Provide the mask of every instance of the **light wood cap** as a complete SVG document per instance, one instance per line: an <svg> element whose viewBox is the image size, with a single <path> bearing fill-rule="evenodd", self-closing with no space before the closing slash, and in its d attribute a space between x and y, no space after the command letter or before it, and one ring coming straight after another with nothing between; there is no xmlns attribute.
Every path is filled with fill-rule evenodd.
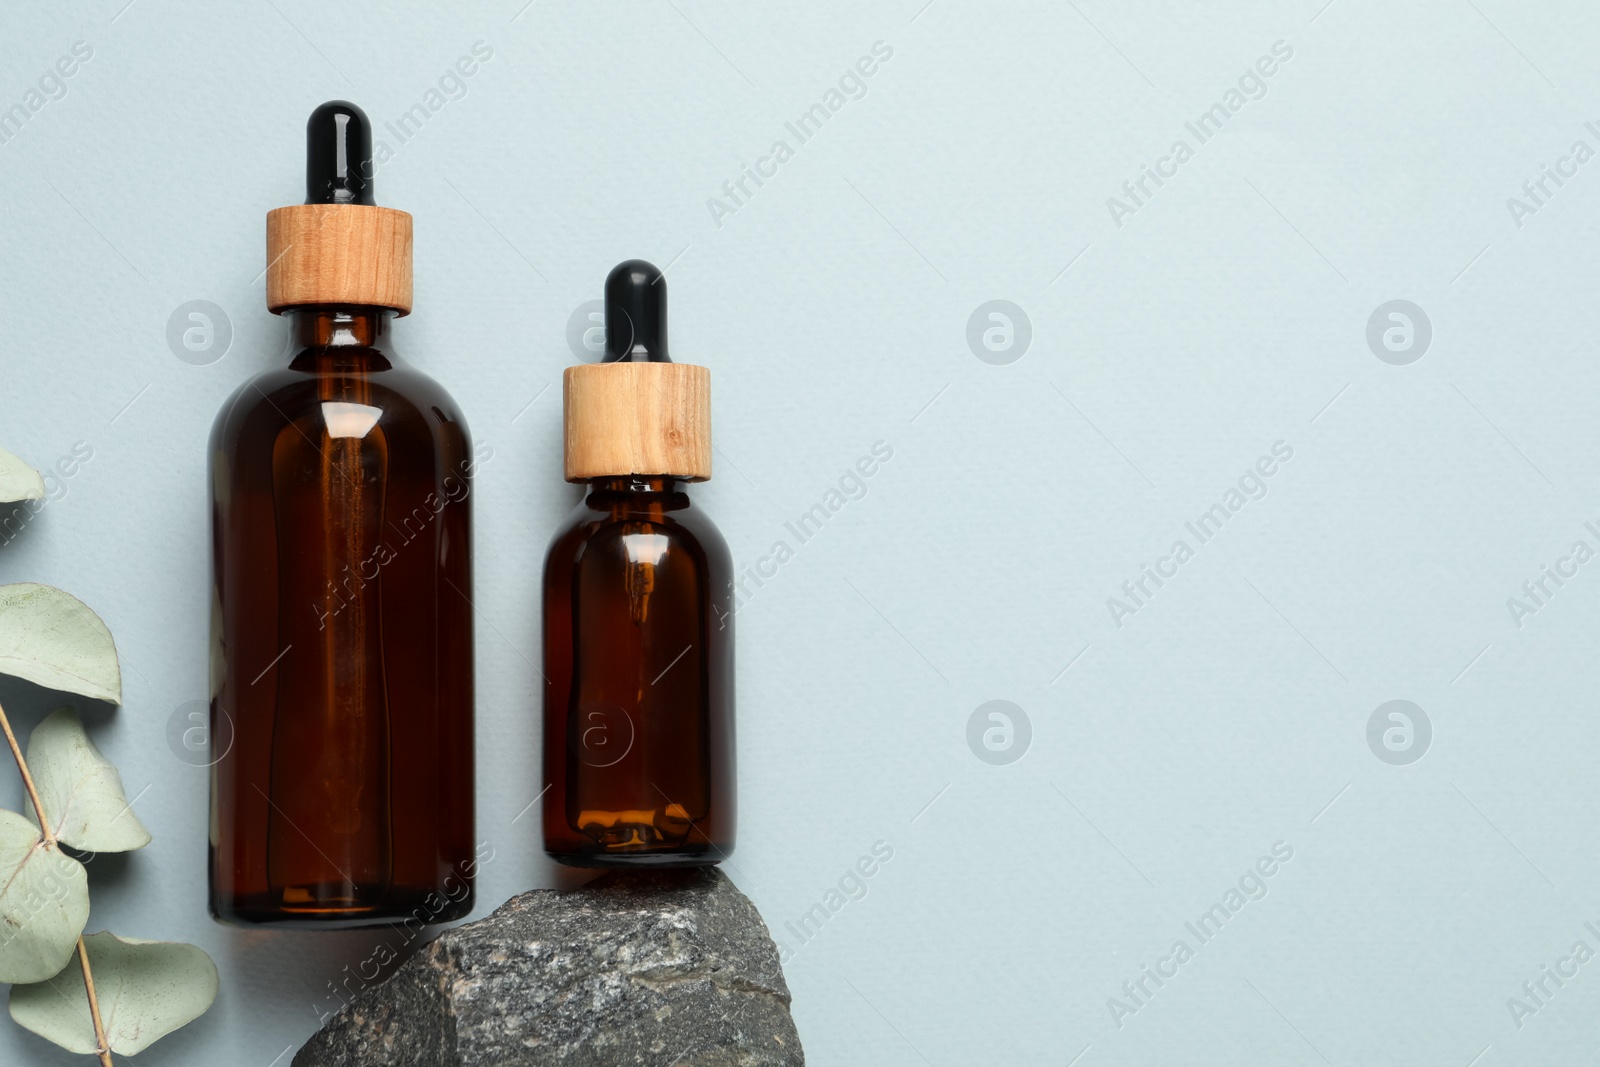
<svg viewBox="0 0 1600 1067"><path fill-rule="evenodd" d="M710 370L690 363L618 362L570 366L564 374L565 477L569 482L632 474L670 476L700 482L711 477Z"/></svg>
<svg viewBox="0 0 1600 1067"><path fill-rule="evenodd" d="M387 307L408 315L412 306L412 217L406 212L391 208L358 204L302 204L270 210L267 217L267 304L274 314L295 306L341 304Z"/></svg>

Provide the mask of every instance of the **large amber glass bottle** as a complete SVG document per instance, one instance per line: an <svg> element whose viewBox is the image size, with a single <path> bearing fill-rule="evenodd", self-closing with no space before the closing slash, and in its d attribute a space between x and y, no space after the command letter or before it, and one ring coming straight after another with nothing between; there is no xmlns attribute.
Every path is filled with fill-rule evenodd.
<svg viewBox="0 0 1600 1067"><path fill-rule="evenodd" d="M470 477L476 463L463 417L443 388L399 360L391 343L392 319L410 310L410 216L372 204L367 120L353 105L336 102L319 107L308 124L308 203L269 215L268 305L290 321L287 365L248 381L225 403L209 444L214 528L212 910L222 921L330 926L399 921L427 924L470 912L474 870Z"/></svg>
<svg viewBox="0 0 1600 1067"><path fill-rule="evenodd" d="M545 564L543 613L545 660L544 767L549 789L543 811L545 851L559 862L580 867L683 866L716 863L732 851L735 840L734 676L730 553L711 520L691 507L685 483L710 476L709 376L704 367L670 363L666 351L665 283L656 267L632 260L615 268L606 286L607 360L569 370L566 377L566 478L587 484L586 496L553 539Z"/></svg>

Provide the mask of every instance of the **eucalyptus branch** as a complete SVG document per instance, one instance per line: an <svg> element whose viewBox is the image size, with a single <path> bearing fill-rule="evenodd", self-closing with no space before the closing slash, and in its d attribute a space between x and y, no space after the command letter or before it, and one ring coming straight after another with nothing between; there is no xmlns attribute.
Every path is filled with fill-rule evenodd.
<svg viewBox="0 0 1600 1067"><path fill-rule="evenodd" d="M46 815L43 804L23 753L18 743L3 707L0 705L0 724L32 804L47 848L59 849L60 845ZM97 1056L103 1067L114 1067L96 994L92 972L85 942L80 934L77 943L77 953L80 963L97 1043Z"/></svg>

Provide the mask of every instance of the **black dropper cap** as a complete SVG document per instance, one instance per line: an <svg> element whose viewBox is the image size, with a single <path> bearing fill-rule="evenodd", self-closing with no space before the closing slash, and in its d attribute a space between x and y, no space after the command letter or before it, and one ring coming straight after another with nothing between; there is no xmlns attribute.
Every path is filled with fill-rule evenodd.
<svg viewBox="0 0 1600 1067"><path fill-rule="evenodd" d="M351 204L374 205L372 174L372 135L369 120L360 107L346 101L334 100L321 105L312 112L307 124L307 204Z"/></svg>
<svg viewBox="0 0 1600 1067"><path fill-rule="evenodd" d="M667 348L667 294L664 276L658 268L644 260L628 260L617 265L608 275L604 289L606 350L603 362L671 362Z"/></svg>

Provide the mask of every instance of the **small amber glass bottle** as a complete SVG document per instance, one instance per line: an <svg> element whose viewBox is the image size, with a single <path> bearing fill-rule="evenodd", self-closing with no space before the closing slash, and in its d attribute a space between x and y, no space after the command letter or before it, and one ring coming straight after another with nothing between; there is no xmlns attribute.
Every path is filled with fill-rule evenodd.
<svg viewBox="0 0 1600 1067"><path fill-rule="evenodd" d="M544 573L544 767L549 789L543 815L545 849L557 862L580 867L692 866L716 863L731 853L735 842L735 760L731 556L711 520L692 509L684 484L711 476L709 373L704 367L671 363L666 346L666 284L659 270L640 260L614 268L606 282L606 360L568 369L565 376L566 478L589 486L585 497L551 542Z"/></svg>
<svg viewBox="0 0 1600 1067"><path fill-rule="evenodd" d="M471 910L474 864L472 574L468 492L475 459L462 415L441 387L401 362L391 346L391 319L411 308L411 217L373 204L368 121L354 105L334 101L315 110L308 124L308 203L268 214L268 307L289 319L288 365L252 378L231 397L217 418L210 443L215 594L213 632L211 908L221 921L330 927L403 920L426 924L461 917Z"/></svg>

